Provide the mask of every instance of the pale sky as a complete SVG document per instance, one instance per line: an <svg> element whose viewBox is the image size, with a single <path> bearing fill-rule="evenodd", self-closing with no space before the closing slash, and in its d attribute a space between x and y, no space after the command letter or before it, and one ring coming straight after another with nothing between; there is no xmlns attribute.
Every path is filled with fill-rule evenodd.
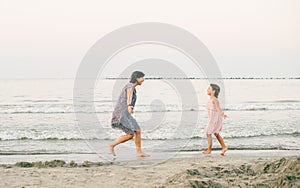
<svg viewBox="0 0 300 188"><path fill-rule="evenodd" d="M298 0L218 0L207 1L193 0L189 1L159 0L144 1L140 0L129 1L121 1L111 0L107 1L47 0L0 0L0 78L74 78L79 65L85 54L94 43L102 37L114 30L127 25L145 22L159 22L172 24L185 29L199 38L207 47L217 61L223 77L252 77L300 77L300 71L300 4Z"/></svg>

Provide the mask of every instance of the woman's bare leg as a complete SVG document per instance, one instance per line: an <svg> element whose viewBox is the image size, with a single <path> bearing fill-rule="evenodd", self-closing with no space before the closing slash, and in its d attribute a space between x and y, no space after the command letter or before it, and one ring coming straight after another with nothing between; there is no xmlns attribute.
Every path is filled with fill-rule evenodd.
<svg viewBox="0 0 300 188"><path fill-rule="evenodd" d="M207 150L202 153L205 154L210 154L211 153L212 145L212 138L211 134L207 134L208 146Z"/></svg>
<svg viewBox="0 0 300 188"><path fill-rule="evenodd" d="M224 155L228 148L226 146L223 139L219 134L215 134L216 137L220 144L222 148L222 151L220 155L223 156L224 156Z"/></svg>
<svg viewBox="0 0 300 188"><path fill-rule="evenodd" d="M127 134L125 135L124 135L118 138L113 142L109 145L109 149L111 154L114 156L115 156L114 147L119 144L127 141L133 138L133 135Z"/></svg>
<svg viewBox="0 0 300 188"><path fill-rule="evenodd" d="M140 127L134 134L134 139L136 147L137 157L148 157L151 156L147 154L142 152L141 145L141 132Z"/></svg>

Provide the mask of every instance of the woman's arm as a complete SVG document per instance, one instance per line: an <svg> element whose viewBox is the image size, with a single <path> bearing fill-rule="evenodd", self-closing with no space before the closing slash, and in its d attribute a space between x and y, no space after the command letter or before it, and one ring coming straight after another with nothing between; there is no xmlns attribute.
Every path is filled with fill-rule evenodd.
<svg viewBox="0 0 300 188"><path fill-rule="evenodd" d="M128 111L131 115L133 112L133 106L131 105L133 93L133 89L132 88L128 88L126 89L127 93L127 101Z"/></svg>
<svg viewBox="0 0 300 188"><path fill-rule="evenodd" d="M214 99L213 102L217 110L224 118L224 119L227 118L227 115L221 110L220 105L218 100Z"/></svg>

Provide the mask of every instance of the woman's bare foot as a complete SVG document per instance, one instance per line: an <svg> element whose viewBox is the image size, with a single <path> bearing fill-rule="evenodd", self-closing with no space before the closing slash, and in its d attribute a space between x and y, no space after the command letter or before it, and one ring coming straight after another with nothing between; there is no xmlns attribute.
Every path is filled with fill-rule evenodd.
<svg viewBox="0 0 300 188"><path fill-rule="evenodd" d="M225 153L228 149L226 146L223 150L222 148L222 151L220 155L223 156L225 155Z"/></svg>
<svg viewBox="0 0 300 188"><path fill-rule="evenodd" d="M142 152L138 153L137 153L136 157L150 157L150 155Z"/></svg>
<svg viewBox="0 0 300 188"><path fill-rule="evenodd" d="M115 157L116 156L114 150L114 146L110 145L108 146L109 148L109 150L113 157L114 156Z"/></svg>
<svg viewBox="0 0 300 188"><path fill-rule="evenodd" d="M211 154L211 150L206 150L201 153L205 154Z"/></svg>

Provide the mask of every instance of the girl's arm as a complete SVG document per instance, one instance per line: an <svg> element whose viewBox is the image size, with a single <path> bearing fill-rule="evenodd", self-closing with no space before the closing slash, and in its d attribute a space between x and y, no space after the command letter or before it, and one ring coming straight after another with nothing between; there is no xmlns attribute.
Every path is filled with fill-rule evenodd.
<svg viewBox="0 0 300 188"><path fill-rule="evenodd" d="M219 102L218 100L214 99L213 102L217 110L224 118L225 120L227 117L227 115L222 111L220 107Z"/></svg>
<svg viewBox="0 0 300 188"><path fill-rule="evenodd" d="M127 93L127 101L128 111L131 115L133 112L133 106L131 105L133 93L133 89L132 88L128 88L126 89Z"/></svg>

